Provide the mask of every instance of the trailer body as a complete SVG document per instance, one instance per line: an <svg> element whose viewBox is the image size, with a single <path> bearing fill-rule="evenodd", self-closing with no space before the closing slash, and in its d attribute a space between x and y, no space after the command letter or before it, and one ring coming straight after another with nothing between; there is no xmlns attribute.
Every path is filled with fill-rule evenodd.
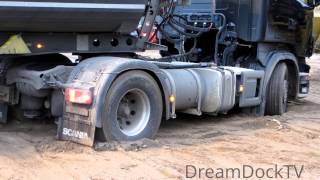
<svg viewBox="0 0 320 180"><path fill-rule="evenodd" d="M70 1L66 0L52 1L21 1L10 0L6 1L0 1L0 19L2 23L0 27L0 31L5 32L53 32L77 32L81 33L90 32L115 32L130 33L134 31L141 17L143 16L146 4L146 0L119 0L115 1L107 0L97 0L93 1L83 0Z"/></svg>
<svg viewBox="0 0 320 180"><path fill-rule="evenodd" d="M6 122L8 108L12 108L24 119L33 119L45 116L55 118L58 123L58 138L92 146L95 138L110 141L129 141L144 138L154 138L162 120L175 119L178 113L185 113L199 116L204 114L213 115L226 114L231 110L237 108L244 112L256 115L280 115L285 113L288 101L307 96L309 89L308 75L310 67L305 63L305 58L311 55L313 50L312 27L313 9L319 2L315 1L306 3L299 0L276 1L272 0L260 1L248 0L244 1L224 0L178 1L178 3L166 0L145 0L125 1L98 0L92 1L81 0L75 1L10 1L0 1L0 40L3 44L0 48L0 121ZM147 49L159 49L163 58L151 59L134 53ZM76 61L72 61L59 53L70 52L79 57ZM156 38L158 43L151 42Z"/></svg>

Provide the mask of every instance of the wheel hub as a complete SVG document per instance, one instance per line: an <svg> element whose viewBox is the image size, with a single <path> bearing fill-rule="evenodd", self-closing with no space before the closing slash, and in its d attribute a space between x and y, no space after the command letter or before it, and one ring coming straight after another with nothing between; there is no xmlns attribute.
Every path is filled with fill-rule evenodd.
<svg viewBox="0 0 320 180"><path fill-rule="evenodd" d="M118 106L117 113L117 122L121 131L126 135L129 136L135 136L139 134L144 130L147 125L149 121L150 115L150 101L147 95L142 91L138 89L134 89L129 91L122 97L122 98Z"/></svg>

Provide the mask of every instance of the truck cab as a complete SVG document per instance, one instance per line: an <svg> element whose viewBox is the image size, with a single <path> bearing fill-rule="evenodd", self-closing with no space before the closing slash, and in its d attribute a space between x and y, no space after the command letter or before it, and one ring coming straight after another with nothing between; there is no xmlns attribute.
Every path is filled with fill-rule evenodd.
<svg viewBox="0 0 320 180"><path fill-rule="evenodd" d="M68 140L87 145L92 146L96 139L111 141L129 141L145 138L154 138L162 121L174 119L179 112L200 116L205 114L214 116L227 113L236 108L253 115L281 115L287 111L287 103L306 96L309 90L309 80L308 75L310 67L306 63L305 58L312 55L313 49L312 27L313 9L320 1L282 0L247 0L243 1L229 0L208 0L190 1L152 0L118 1L104 0L88 1L84 0L72 1L0 1L0 40L3 44L0 48L0 121L6 122L9 107L19 113L23 119L32 119L44 117L50 117L56 120L58 127L57 132L59 139ZM162 56L155 59L135 54L149 49L158 50ZM60 53L72 53L79 57L73 62Z"/></svg>

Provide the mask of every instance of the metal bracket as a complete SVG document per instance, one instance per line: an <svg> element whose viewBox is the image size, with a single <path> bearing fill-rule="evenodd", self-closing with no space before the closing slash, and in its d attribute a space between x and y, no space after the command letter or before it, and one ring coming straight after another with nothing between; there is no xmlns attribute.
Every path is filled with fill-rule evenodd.
<svg viewBox="0 0 320 180"><path fill-rule="evenodd" d="M187 69L187 71L188 71L193 75L196 80L198 88L198 102L197 109L195 109L196 111L196 115L201 116L202 114L201 108L202 104L202 93L203 89L202 91L201 79L199 75L193 70L191 69Z"/></svg>
<svg viewBox="0 0 320 180"><path fill-rule="evenodd" d="M141 31L139 35L139 38L137 42L137 47L141 49L145 49L145 42L148 42L148 39L151 32L153 28L153 25L154 23L159 10L160 0L150 0L148 4L146 14Z"/></svg>

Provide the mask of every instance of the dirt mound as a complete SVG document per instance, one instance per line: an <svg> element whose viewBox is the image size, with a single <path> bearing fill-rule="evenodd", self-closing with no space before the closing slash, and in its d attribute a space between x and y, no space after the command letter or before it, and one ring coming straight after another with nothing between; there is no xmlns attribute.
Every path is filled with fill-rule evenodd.
<svg viewBox="0 0 320 180"><path fill-rule="evenodd" d="M96 143L94 147L95 150L98 151L117 151L117 150L121 149L125 151L133 151L137 152L148 148L159 148L162 146L155 140L147 139L143 139L141 140L130 142L103 142L105 143L100 142Z"/></svg>

